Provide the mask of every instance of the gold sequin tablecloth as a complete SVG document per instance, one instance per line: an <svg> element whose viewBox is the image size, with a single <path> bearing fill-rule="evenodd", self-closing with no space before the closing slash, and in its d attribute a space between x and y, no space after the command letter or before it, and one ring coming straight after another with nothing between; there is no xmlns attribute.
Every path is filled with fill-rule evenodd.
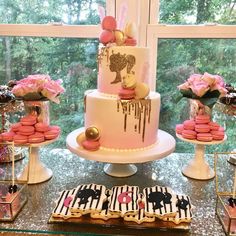
<svg viewBox="0 0 236 236"><path fill-rule="evenodd" d="M216 198L215 189L215 180L200 181L187 178L181 174L181 170L187 163L192 158L193 154L180 154L174 153L160 160L137 165L138 171L134 176L123 178L117 178L106 175L103 171L104 163L85 160L73 154L67 149L51 149L41 149L40 155L43 161L53 172L53 178L44 183L28 186L29 196L28 201L13 223L0 223L0 232L7 232L14 231L23 232L63 234L94 235L102 235L106 234L117 235L183 235L199 235L216 236L225 235L222 228L215 213L215 202ZM99 225L60 223L54 224L48 223L51 213L55 205L55 201L58 197L60 192L64 190L73 188L80 184L91 183L102 184L109 188L116 185L138 185L141 191L144 187L158 185L171 187L177 194L186 194L190 196L193 205L196 207L189 231L175 231L163 229L149 229L138 225L136 229L133 227L119 227L105 224ZM205 157L212 168L214 163L212 154ZM16 169L20 169L27 158L17 163Z"/></svg>

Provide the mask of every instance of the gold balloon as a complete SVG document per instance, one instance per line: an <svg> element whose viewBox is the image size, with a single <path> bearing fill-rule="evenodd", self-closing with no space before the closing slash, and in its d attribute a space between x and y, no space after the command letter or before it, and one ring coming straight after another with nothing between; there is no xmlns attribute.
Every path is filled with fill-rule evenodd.
<svg viewBox="0 0 236 236"><path fill-rule="evenodd" d="M92 127L87 128L85 132L85 135L88 140L98 140L100 138L100 134L98 129L96 127L92 126Z"/></svg>
<svg viewBox="0 0 236 236"><path fill-rule="evenodd" d="M115 33L115 37L116 41L115 41L118 46L123 45L125 41L125 37L123 32L119 30L116 30Z"/></svg>

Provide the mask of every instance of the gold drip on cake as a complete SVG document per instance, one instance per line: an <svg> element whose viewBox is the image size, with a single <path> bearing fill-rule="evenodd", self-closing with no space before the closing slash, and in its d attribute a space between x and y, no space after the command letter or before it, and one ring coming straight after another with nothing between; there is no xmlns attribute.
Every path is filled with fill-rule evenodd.
<svg viewBox="0 0 236 236"><path fill-rule="evenodd" d="M138 134L142 134L142 140L144 143L146 127L146 123L150 123L151 105L151 99L133 99L131 100L117 100L117 112L120 112L121 109L124 116L124 131L126 131L127 127L127 120L129 115L133 115L136 120L138 120L138 124L134 124L134 131L140 133ZM122 109L119 108L121 107Z"/></svg>

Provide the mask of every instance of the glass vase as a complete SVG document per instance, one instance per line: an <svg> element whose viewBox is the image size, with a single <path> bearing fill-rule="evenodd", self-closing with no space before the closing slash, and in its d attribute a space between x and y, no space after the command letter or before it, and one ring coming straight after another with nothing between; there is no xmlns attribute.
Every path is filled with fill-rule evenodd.
<svg viewBox="0 0 236 236"><path fill-rule="evenodd" d="M32 115L37 116L37 122L42 122L46 124L50 125L50 113L49 109L50 103L48 100L41 100L39 101L24 101L24 105L26 114L28 115Z"/></svg>
<svg viewBox="0 0 236 236"><path fill-rule="evenodd" d="M189 115L190 119L194 119L197 115L207 114L211 116L212 115L212 111L211 108L201 103L200 100L194 99L189 99Z"/></svg>

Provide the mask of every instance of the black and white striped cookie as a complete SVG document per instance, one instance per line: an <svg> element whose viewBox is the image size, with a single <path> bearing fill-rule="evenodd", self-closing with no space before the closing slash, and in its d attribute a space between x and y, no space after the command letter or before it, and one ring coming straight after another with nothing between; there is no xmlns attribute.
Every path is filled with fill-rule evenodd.
<svg viewBox="0 0 236 236"><path fill-rule="evenodd" d="M80 185L76 188L76 192L73 199L70 204L70 209L72 213L78 213L85 214L93 212L101 212L104 201L107 199L106 192L106 188L104 185L90 184L82 184L84 185Z"/></svg>
<svg viewBox="0 0 236 236"><path fill-rule="evenodd" d="M176 195L177 200L176 205L178 210L176 216L174 217L163 218L163 220L167 221L171 221L175 223L176 224L178 224L182 222L191 222L192 216L192 209L193 207L190 200L189 196L183 195Z"/></svg>
<svg viewBox="0 0 236 236"><path fill-rule="evenodd" d="M101 212L93 212L90 214L91 218L98 219L108 220L112 218L117 218L121 217L117 214L112 213L109 209L108 207L110 202L110 198L109 198L111 194L111 191L107 189L106 193L107 199L104 203L103 201L102 210Z"/></svg>
<svg viewBox="0 0 236 236"><path fill-rule="evenodd" d="M146 216L145 213L145 209L144 211L145 205L145 203L141 200L143 199L143 195L141 194L139 194L139 197L140 199L138 203L139 208L138 213L134 215L130 214L126 214L124 217L124 220L127 221L132 221L137 223L140 224L144 222L154 222L155 220L155 216Z"/></svg>
<svg viewBox="0 0 236 236"><path fill-rule="evenodd" d="M76 190L75 188L71 190L65 190L62 192L61 192L60 196L57 200L56 203L56 207L53 209L52 214L53 217L58 217L66 219L70 218L75 217L77 218L82 216L82 214L75 214L71 213L70 208L69 210L69 205L72 200L73 199L76 192Z"/></svg>
<svg viewBox="0 0 236 236"><path fill-rule="evenodd" d="M112 187L111 192L109 207L109 210L114 213L120 215L122 218L126 213L135 214L137 213L139 208L138 209L139 187L137 186L132 186L124 185L122 186L116 186Z"/></svg>
<svg viewBox="0 0 236 236"><path fill-rule="evenodd" d="M177 211L176 202L176 196L169 187L165 187L159 186L155 185L157 186L144 188L143 193L143 200L145 204L145 214L148 216L155 216L162 219L162 217L167 216L175 216Z"/></svg>

